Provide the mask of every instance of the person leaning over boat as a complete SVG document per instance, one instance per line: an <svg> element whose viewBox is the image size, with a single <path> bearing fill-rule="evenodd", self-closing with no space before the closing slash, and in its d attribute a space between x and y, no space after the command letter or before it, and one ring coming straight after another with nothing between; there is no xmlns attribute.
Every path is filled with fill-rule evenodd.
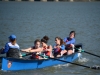
<svg viewBox="0 0 100 75"><path fill-rule="evenodd" d="M20 50L24 52L32 53L31 57L29 58L34 59L41 59L41 57L36 54L41 53L42 50L40 46L41 45L41 41L38 39L37 38L34 42L34 46L31 47L26 49L25 49Z"/></svg>
<svg viewBox="0 0 100 75"><path fill-rule="evenodd" d="M49 39L48 36L44 36L41 40L42 47L41 47L37 49L31 50L31 48L30 48L26 50L22 50L22 51L31 52L29 53L36 52L41 52L41 55L44 56L44 59L46 55L47 56L53 57L52 52L52 46L50 44L48 47L47 43Z"/></svg>
<svg viewBox="0 0 100 75"><path fill-rule="evenodd" d="M75 31L71 31L69 35L70 36L63 39L65 40L63 40L66 44L66 48L65 49L67 50L64 50L60 53L64 54L67 53L69 55L73 53L74 53L74 49L75 39Z"/></svg>
<svg viewBox="0 0 100 75"><path fill-rule="evenodd" d="M9 42L5 44L5 48L2 48L2 50L1 54L2 54L6 53L6 57L8 57L19 58L20 56L20 52L19 54L20 48L19 46L16 42L16 36L14 35L10 35L9 38Z"/></svg>
<svg viewBox="0 0 100 75"><path fill-rule="evenodd" d="M53 49L54 51L54 57L58 57L62 56L61 53L62 50L65 50L65 46L63 40L59 37L55 37L55 41L56 45L55 44Z"/></svg>
<svg viewBox="0 0 100 75"><path fill-rule="evenodd" d="M44 36L41 40L43 51L41 51L45 54L44 55L51 57L53 57L52 50L52 46L51 45L47 45L49 38L48 36Z"/></svg>

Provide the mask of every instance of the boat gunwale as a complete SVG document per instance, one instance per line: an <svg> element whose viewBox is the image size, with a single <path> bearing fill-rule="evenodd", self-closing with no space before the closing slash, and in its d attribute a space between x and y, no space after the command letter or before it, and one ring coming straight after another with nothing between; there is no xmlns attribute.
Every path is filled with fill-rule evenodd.
<svg viewBox="0 0 100 75"><path fill-rule="evenodd" d="M31 59L25 58L27 59L23 58L25 59L21 58L17 58L7 57L2 57L0 58L10 59L8 60L13 59L18 60L22 60L27 61L25 60L32 61L40 61L44 60L42 61L52 59L54 60L59 59L65 57L69 57L76 53L79 53L77 52L76 52L70 55L64 55L60 57L57 57L53 59L54 58L42 59Z"/></svg>

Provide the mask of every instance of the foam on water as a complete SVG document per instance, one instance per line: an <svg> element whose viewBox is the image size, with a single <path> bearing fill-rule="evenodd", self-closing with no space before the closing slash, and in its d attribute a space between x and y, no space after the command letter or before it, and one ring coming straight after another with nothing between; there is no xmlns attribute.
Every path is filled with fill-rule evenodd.
<svg viewBox="0 0 100 75"><path fill-rule="evenodd" d="M75 63L79 62L80 63L88 62L89 60L89 59L82 57L82 56L79 52L78 56L79 58ZM71 65L72 64L69 63L65 64L60 64L52 67L58 68L67 67Z"/></svg>
<svg viewBox="0 0 100 75"><path fill-rule="evenodd" d="M67 67L71 65L72 64L68 63L66 64L60 64L52 67L57 68ZM79 64L80 63L88 62L89 60L89 59L81 57L78 59Z"/></svg>
<svg viewBox="0 0 100 75"><path fill-rule="evenodd" d="M67 67L71 65L68 63L66 64L60 64L52 67L58 68Z"/></svg>
<svg viewBox="0 0 100 75"><path fill-rule="evenodd" d="M83 62L88 62L90 60L88 59L83 57L79 57L78 62L82 63Z"/></svg>

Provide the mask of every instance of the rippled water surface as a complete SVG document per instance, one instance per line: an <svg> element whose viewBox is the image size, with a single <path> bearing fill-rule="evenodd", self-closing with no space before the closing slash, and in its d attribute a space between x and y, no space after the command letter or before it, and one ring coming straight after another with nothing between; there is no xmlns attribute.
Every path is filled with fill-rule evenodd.
<svg viewBox="0 0 100 75"><path fill-rule="evenodd" d="M41 39L44 35L48 35L50 39L48 43L52 45L54 44L54 38L57 36L61 36L59 37L63 38L69 35L69 33L71 30L75 30L76 32L76 43L82 43L83 45L84 50L88 51L95 54L100 55L100 47L99 49L100 43L100 2L0 2L0 48L3 47L8 40L8 36L12 34L15 34L17 37L17 41L20 46L21 49L26 48L27 48L33 45L34 40L38 38ZM0 71L0 75L29 75L27 74L32 75L100 75L100 70L95 70L87 69L83 67L72 65L63 65L65 66L59 65L61 66L57 66L40 69L34 70L17 71L11 72L6 72ZM77 62L80 63L84 65L92 66L95 65L100 65L100 58L94 57L94 56L83 53L82 52L83 56L82 59L81 59Z"/></svg>

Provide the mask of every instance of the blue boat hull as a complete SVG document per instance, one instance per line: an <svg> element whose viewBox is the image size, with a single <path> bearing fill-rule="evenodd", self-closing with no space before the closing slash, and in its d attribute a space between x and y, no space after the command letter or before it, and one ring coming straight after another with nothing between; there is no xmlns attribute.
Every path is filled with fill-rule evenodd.
<svg viewBox="0 0 100 75"><path fill-rule="evenodd" d="M28 60L22 59L8 58L4 57L3 59L2 57L2 70L7 70L5 71L10 70L22 70L35 69L42 68L55 65L60 64L64 64L66 63L58 60L50 59L36 60ZM75 53L71 55L65 56L58 58L58 59L70 62L72 62L78 58L78 56L79 58L81 54L79 53ZM10 67L8 67L8 65L10 62Z"/></svg>

